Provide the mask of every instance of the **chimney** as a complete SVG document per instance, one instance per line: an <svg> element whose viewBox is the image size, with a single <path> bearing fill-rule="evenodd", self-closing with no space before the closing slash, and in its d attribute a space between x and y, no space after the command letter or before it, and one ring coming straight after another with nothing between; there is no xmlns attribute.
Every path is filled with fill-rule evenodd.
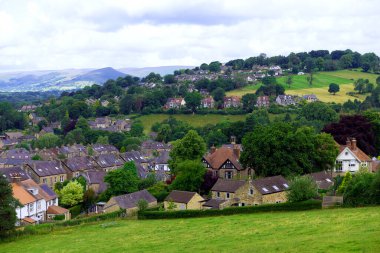
<svg viewBox="0 0 380 253"><path fill-rule="evenodd" d="M19 182L21 181L21 177L19 173L13 173L9 175L11 176L11 182L14 183Z"/></svg>
<svg viewBox="0 0 380 253"><path fill-rule="evenodd" d="M351 148L352 150L356 150L357 146L357 143L356 138L352 138L351 141Z"/></svg>
<svg viewBox="0 0 380 253"><path fill-rule="evenodd" d="M240 157L240 150L239 145L235 144L234 144L233 148L233 152L235 156L239 159Z"/></svg>
<svg viewBox="0 0 380 253"><path fill-rule="evenodd" d="M231 136L231 138L230 141L231 139L231 144L236 144L236 136Z"/></svg>
<svg viewBox="0 0 380 253"><path fill-rule="evenodd" d="M349 149L351 147L351 143L350 138L347 138L346 143L346 145Z"/></svg>
<svg viewBox="0 0 380 253"><path fill-rule="evenodd" d="M210 149L210 153L212 154L216 151L216 147L213 145Z"/></svg>

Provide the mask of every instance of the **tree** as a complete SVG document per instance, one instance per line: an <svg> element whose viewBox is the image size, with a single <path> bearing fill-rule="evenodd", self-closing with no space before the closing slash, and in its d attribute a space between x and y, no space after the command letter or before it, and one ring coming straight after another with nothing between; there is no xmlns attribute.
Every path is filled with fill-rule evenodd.
<svg viewBox="0 0 380 253"><path fill-rule="evenodd" d="M244 109L249 112L250 112L254 109L256 104L257 98L256 94L249 93L242 96L243 109Z"/></svg>
<svg viewBox="0 0 380 253"><path fill-rule="evenodd" d="M243 151L241 154L240 161L245 168L254 168L256 175L263 176L285 175L283 176L304 174L323 170L327 168L333 168L338 151L331 136L327 135L316 134L313 128L307 127L294 128L289 123L279 122L275 122L268 125L258 125L250 132L245 135L242 142L243 146ZM329 144L324 145L325 141Z"/></svg>
<svg viewBox="0 0 380 253"><path fill-rule="evenodd" d="M10 185L5 177L0 172L0 239L2 236L6 236L8 232L12 231L15 227L16 222L17 218L16 213L16 206L19 205L16 200L13 196L13 193L11 185Z"/></svg>
<svg viewBox="0 0 380 253"><path fill-rule="evenodd" d="M290 89L292 82L293 84L292 76L289 75L286 80L286 83Z"/></svg>
<svg viewBox="0 0 380 253"><path fill-rule="evenodd" d="M222 102L225 96L225 90L222 88L219 87L215 89L212 93L212 95L215 101L218 102Z"/></svg>
<svg viewBox="0 0 380 253"><path fill-rule="evenodd" d="M311 177L307 176L302 176L298 177L295 177L291 182L289 186L289 190L287 193L287 197L289 202L299 202L307 200L314 198L318 195L317 190L318 192L318 187L317 185Z"/></svg>
<svg viewBox="0 0 380 253"><path fill-rule="evenodd" d="M307 79L309 86L313 86L312 85L314 79L312 70L307 77Z"/></svg>
<svg viewBox="0 0 380 253"><path fill-rule="evenodd" d="M174 75L170 74L166 75L164 77L164 83L167 84L171 84L176 83L176 80Z"/></svg>
<svg viewBox="0 0 380 253"><path fill-rule="evenodd" d="M138 191L138 187L139 179L137 175L137 170L134 162L127 162L122 168L118 169L108 172L104 179L108 186L106 195L109 197L116 196L137 191Z"/></svg>
<svg viewBox="0 0 380 253"><path fill-rule="evenodd" d="M372 198L373 194L371 190L371 185L373 184L374 176L372 173L364 172L357 172L352 178L346 188L343 194L344 204L348 206L359 206L370 205L374 203L374 201Z"/></svg>
<svg viewBox="0 0 380 253"><path fill-rule="evenodd" d="M144 199L140 199L139 201L138 199L137 206L139 211L143 211L147 209L148 207L148 202Z"/></svg>
<svg viewBox="0 0 380 253"><path fill-rule="evenodd" d="M301 110L300 115L304 117L308 120L319 120L323 122L333 122L338 120L338 114L328 105L324 103L320 102L315 102L313 103L309 103L304 106Z"/></svg>
<svg viewBox="0 0 380 253"><path fill-rule="evenodd" d="M221 63L217 61L213 61L215 62L211 62L208 67L211 72L220 72L221 68Z"/></svg>
<svg viewBox="0 0 380 253"><path fill-rule="evenodd" d="M98 144L105 144L103 145L109 144L109 141L108 136L99 136L96 142Z"/></svg>
<svg viewBox="0 0 380 253"><path fill-rule="evenodd" d="M200 106L202 98L202 95L200 93L196 92L190 92L192 93L187 93L185 97L186 107L190 109L191 109L194 113L199 106Z"/></svg>
<svg viewBox="0 0 380 253"><path fill-rule="evenodd" d="M352 177L351 173L347 171L344 176L342 181L337 190L337 193L343 194L350 183L352 179Z"/></svg>
<svg viewBox="0 0 380 253"><path fill-rule="evenodd" d="M129 114L131 113L135 102L134 99L133 95L129 94L127 94L119 101L120 112L124 114Z"/></svg>
<svg viewBox="0 0 380 253"><path fill-rule="evenodd" d="M209 65L205 63L204 63L200 65L200 69L203 70L209 70Z"/></svg>
<svg viewBox="0 0 380 253"><path fill-rule="evenodd" d="M71 207L83 201L83 188L81 184L79 182L75 181L70 181L67 185L63 187L61 191L59 192L60 198L61 203L66 206Z"/></svg>
<svg viewBox="0 0 380 253"><path fill-rule="evenodd" d="M338 91L339 93L340 88L338 84L333 83L332 82L329 86L328 92L333 94L334 96Z"/></svg>
<svg viewBox="0 0 380 253"><path fill-rule="evenodd" d="M69 132L66 136L64 140L66 144L72 145L76 143L84 143L85 141L85 135L84 137L82 129L78 128Z"/></svg>
<svg viewBox="0 0 380 253"><path fill-rule="evenodd" d="M83 199L83 208L86 210L90 208L96 201L96 195L95 191L91 188L90 188L84 192Z"/></svg>
<svg viewBox="0 0 380 253"><path fill-rule="evenodd" d="M141 121L134 121L131 126L131 128L130 132L131 136L135 137L139 137L143 135L144 127Z"/></svg>
<svg viewBox="0 0 380 253"><path fill-rule="evenodd" d="M213 145L215 146L219 146L227 142L228 141L228 137L220 130L222 129L216 129L218 130L213 130L209 131L209 132L206 137L207 142L207 146L209 147Z"/></svg>
<svg viewBox="0 0 380 253"><path fill-rule="evenodd" d="M203 183L205 172L206 174L206 169L200 161L201 160L186 160L188 161L183 161L177 164L176 168L177 174L175 179L170 186L172 190L195 191L199 192L202 183Z"/></svg>
<svg viewBox="0 0 380 253"><path fill-rule="evenodd" d="M376 79L376 84L379 85L380 85L380 77L379 75Z"/></svg>
<svg viewBox="0 0 380 253"><path fill-rule="evenodd" d="M47 133L36 140L34 145L38 148L40 149L47 148L51 148L56 147L61 145L61 140L58 136L51 133Z"/></svg>
<svg viewBox="0 0 380 253"><path fill-rule="evenodd" d="M177 165L185 160L200 161L206 150L206 146L204 141L202 137L194 130L190 130L183 138L178 140L173 143L173 147L170 154L169 166L172 174L177 175L178 170Z"/></svg>

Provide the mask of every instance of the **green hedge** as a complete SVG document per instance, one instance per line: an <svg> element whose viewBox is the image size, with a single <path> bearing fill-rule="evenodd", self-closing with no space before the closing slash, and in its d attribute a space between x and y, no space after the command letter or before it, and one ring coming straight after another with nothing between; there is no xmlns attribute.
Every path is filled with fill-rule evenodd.
<svg viewBox="0 0 380 253"><path fill-rule="evenodd" d="M194 210L172 211L144 211L138 213L138 219L168 219L181 218L202 217L215 216L228 215L239 214L256 213L263 212L286 211L298 211L316 209L321 209L321 201L317 200L310 200L302 202L294 203L288 203L269 204L256 206L234 207L227 208L220 210L211 209L207 210Z"/></svg>

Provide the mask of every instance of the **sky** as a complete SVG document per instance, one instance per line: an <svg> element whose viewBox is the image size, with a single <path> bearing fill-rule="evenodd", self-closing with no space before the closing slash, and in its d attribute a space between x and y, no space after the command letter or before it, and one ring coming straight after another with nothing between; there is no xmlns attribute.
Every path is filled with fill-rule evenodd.
<svg viewBox="0 0 380 253"><path fill-rule="evenodd" d="M373 52L380 55L380 1L374 0L312 0L182 0L37 0L33 1L15 0L0 0L0 72L24 70L33 70L112 67L116 68L135 67L168 66L173 65L196 66L216 60L223 62L233 59L251 57L265 52L268 56L321 49L351 49L360 53Z"/></svg>

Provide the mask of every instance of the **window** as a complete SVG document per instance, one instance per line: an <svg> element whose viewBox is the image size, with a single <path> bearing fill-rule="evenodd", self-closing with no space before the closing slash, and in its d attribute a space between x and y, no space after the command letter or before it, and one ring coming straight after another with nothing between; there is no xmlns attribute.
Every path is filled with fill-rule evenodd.
<svg viewBox="0 0 380 253"><path fill-rule="evenodd" d="M54 177L54 182L57 182L57 177Z"/></svg>
<svg viewBox="0 0 380 253"><path fill-rule="evenodd" d="M254 191L251 187L249 190L249 194L252 195L254 194Z"/></svg>
<svg viewBox="0 0 380 253"><path fill-rule="evenodd" d="M245 203L241 203L241 206L245 206Z"/></svg>
<svg viewBox="0 0 380 253"><path fill-rule="evenodd" d="M226 199L229 199L230 197L230 193L226 193Z"/></svg>
<svg viewBox="0 0 380 253"><path fill-rule="evenodd" d="M346 150L345 155L348 155L348 152Z"/></svg>
<svg viewBox="0 0 380 253"><path fill-rule="evenodd" d="M226 171L225 174L225 179L232 179L232 171Z"/></svg>
<svg viewBox="0 0 380 253"><path fill-rule="evenodd" d="M29 212L33 212L34 210L34 203L30 203L32 204L29 204Z"/></svg>
<svg viewBox="0 0 380 253"><path fill-rule="evenodd" d="M37 204L37 208L38 210L41 209L41 201L38 201Z"/></svg>
<svg viewBox="0 0 380 253"><path fill-rule="evenodd" d="M279 191L279 188L275 185L271 186L277 191Z"/></svg>
<svg viewBox="0 0 380 253"><path fill-rule="evenodd" d="M64 176L60 176L60 182L64 182Z"/></svg>
<svg viewBox="0 0 380 253"><path fill-rule="evenodd" d="M262 187L263 191L268 192L270 191L266 188L264 186L263 189Z"/></svg>
<svg viewBox="0 0 380 253"><path fill-rule="evenodd" d="M217 192L217 196L219 199L220 195L220 192Z"/></svg>
<svg viewBox="0 0 380 253"><path fill-rule="evenodd" d="M47 179L46 178L42 178L44 179L42 180L45 185L47 183Z"/></svg>
<svg viewBox="0 0 380 253"><path fill-rule="evenodd" d="M342 161L337 161L336 164L336 171L342 171Z"/></svg>
<svg viewBox="0 0 380 253"><path fill-rule="evenodd" d="M289 187L288 184L284 183L284 185L283 183L284 187L288 188Z"/></svg>

